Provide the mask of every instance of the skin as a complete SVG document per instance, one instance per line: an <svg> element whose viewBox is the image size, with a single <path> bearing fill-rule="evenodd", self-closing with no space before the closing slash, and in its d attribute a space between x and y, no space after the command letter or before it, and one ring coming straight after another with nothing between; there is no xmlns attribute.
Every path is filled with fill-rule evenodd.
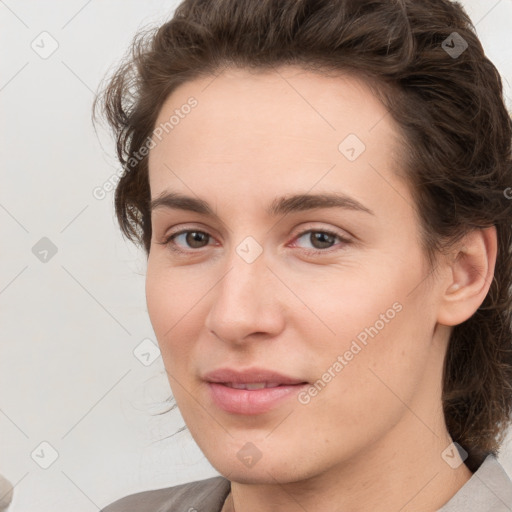
<svg viewBox="0 0 512 512"><path fill-rule="evenodd" d="M169 191L178 192L208 201L218 218L179 209L157 208L152 213L153 238L147 265L146 292L148 311L160 348L172 391L191 434L211 464L231 482L232 492L224 505L223 512L289 511L435 511L448 501L472 475L463 463L453 470L440 455L452 443L444 422L441 400L442 367L451 328L469 318L483 302L492 279L496 255L496 229L475 230L447 254L440 255L433 273L420 246L419 225L409 187L399 176L400 130L363 82L351 76L326 77L290 66L263 73L228 68L217 76L188 81L168 96L156 123L164 122L193 95L199 104L149 152L149 175L152 200ZM366 327L372 326L397 302L403 307L307 405L292 397L273 411L254 416L233 415L214 406L201 375L221 367L245 369L259 365L312 383L318 380ZM276 197L294 193L334 192L350 195L374 213L334 208L324 208L271 217L264 210ZM367 149L352 163L337 148L347 134L356 134ZM239 256L235 249L248 236L252 236L264 251L251 264ZM167 236L184 228L208 234L197 242L183 234L173 240L183 255L162 244ZM236 454L249 441L262 456L251 468L242 464ZM345 244L335 237L319 243L310 231L330 230L350 241Z"/></svg>

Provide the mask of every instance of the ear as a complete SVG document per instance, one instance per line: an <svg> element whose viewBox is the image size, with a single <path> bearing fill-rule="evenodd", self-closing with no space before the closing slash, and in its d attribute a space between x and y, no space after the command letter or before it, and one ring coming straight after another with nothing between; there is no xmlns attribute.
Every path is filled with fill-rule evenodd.
<svg viewBox="0 0 512 512"><path fill-rule="evenodd" d="M438 323L449 326L454 326L462 323L473 315L483 302L487 294L493 279L497 253L497 234L495 226L487 228L474 230L467 234L451 253L445 261L446 271L442 273L447 277L441 281L441 302L437 319Z"/></svg>

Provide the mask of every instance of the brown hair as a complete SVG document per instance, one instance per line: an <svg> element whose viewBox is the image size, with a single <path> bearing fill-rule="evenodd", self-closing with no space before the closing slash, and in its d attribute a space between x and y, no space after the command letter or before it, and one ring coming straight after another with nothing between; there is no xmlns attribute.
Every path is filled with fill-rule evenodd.
<svg viewBox="0 0 512 512"><path fill-rule="evenodd" d="M150 252L151 226L147 157L140 158L139 151L150 137L163 102L177 86L194 78L212 76L228 66L266 70L288 63L321 73L332 71L349 72L366 80L389 110L403 132L403 166L413 194L420 221L424 249L433 265L436 251L442 251L473 229L497 226L498 252L494 278L483 304L470 319L453 328L446 357L443 380L443 402L446 424L451 437L470 453L466 464L474 471L488 453L497 453L512 417L512 203L506 192L512 184L511 121L504 104L501 79L494 65L486 56L470 20L460 4L446 0L184 0L176 9L173 17L162 26L137 34L127 56L95 100L94 113L99 105L116 136L118 157L125 170L115 191L115 209L123 234Z"/></svg>

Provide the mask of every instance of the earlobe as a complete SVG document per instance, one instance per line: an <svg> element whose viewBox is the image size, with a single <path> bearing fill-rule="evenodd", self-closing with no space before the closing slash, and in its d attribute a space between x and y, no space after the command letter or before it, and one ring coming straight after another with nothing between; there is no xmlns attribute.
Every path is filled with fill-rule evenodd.
<svg viewBox="0 0 512 512"><path fill-rule="evenodd" d="M497 229L493 226L488 228L474 230L467 234L452 254L454 256L447 265L447 276L442 283L442 293L438 317L438 322L444 325L454 326L462 323L473 315L483 302L488 292L493 279L497 252Z"/></svg>

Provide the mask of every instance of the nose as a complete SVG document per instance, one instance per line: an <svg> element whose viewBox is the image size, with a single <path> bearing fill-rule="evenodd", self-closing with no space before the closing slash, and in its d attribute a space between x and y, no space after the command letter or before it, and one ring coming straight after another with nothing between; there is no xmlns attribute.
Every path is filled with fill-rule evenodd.
<svg viewBox="0 0 512 512"><path fill-rule="evenodd" d="M224 342L237 345L244 344L251 340L272 338L278 335L284 328L285 316L284 304L280 299L283 293L282 284L268 267L263 253L255 261L248 263L235 252L228 265L228 270L212 290L210 294L211 305L205 321L205 327Z"/></svg>

